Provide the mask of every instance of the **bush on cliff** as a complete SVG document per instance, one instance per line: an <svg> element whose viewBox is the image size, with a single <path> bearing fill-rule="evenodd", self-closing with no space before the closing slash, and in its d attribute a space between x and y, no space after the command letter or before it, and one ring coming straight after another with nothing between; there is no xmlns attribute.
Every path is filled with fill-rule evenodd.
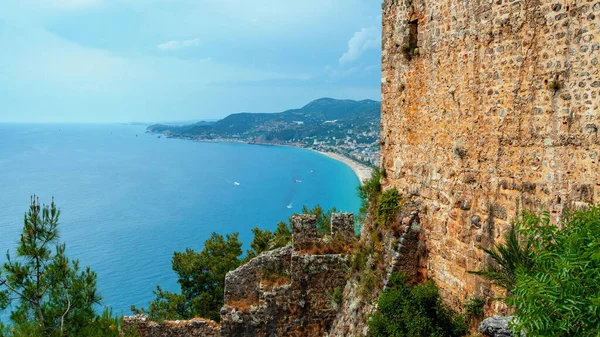
<svg viewBox="0 0 600 337"><path fill-rule="evenodd" d="M177 274L179 284L181 288L181 293L174 293L163 290L159 285L154 292L156 299L150 303L148 310L132 308L134 312L147 314L150 319L158 321L181 319L190 319L196 317L201 317L220 321L220 310L224 303L224 284L226 273L241 265L242 244L238 239L238 233L228 234L224 237L214 232L205 243L204 249L199 253L189 249L184 252L175 252L172 261L172 268Z"/></svg>
<svg viewBox="0 0 600 337"><path fill-rule="evenodd" d="M551 225L548 213L538 216L527 212L516 225L520 234L530 240L533 252L531 269L519 267L516 271L516 282L512 290L513 296L508 298L508 304L514 307L518 322L513 329L517 331L526 331L528 336L578 336L585 337L600 336L600 206L592 206L587 210L568 213L560 226Z"/></svg>
<svg viewBox="0 0 600 337"><path fill-rule="evenodd" d="M406 277L401 274L393 274L390 279L389 286L380 296L377 303L377 310L370 318L368 322L370 337L411 337L415 336L426 337L458 337L463 336L468 332L467 319L444 306L439 295L438 289L432 281L417 285L409 285Z"/></svg>
<svg viewBox="0 0 600 337"><path fill-rule="evenodd" d="M377 202L377 223L383 226L387 226L391 224L399 210L401 199L401 197L395 187L386 191L379 195Z"/></svg>
<svg viewBox="0 0 600 337"><path fill-rule="evenodd" d="M381 192L381 185L380 181L383 175L381 170L379 168L375 168L372 173L371 178L367 180L361 185L357 187L359 197L361 198L361 205L359 217L360 221L364 221L371 207L376 204L378 197Z"/></svg>

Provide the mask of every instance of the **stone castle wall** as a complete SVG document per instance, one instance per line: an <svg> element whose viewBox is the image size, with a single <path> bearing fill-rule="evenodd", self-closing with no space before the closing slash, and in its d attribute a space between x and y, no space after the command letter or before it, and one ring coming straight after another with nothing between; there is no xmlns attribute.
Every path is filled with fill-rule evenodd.
<svg viewBox="0 0 600 337"><path fill-rule="evenodd" d="M577 208L600 201L598 125L600 112L600 1L594 0L383 0L382 107L382 165L386 172L385 188L397 187L400 192L421 201L420 217L428 248L428 273L440 287L444 298L457 305L468 296L481 295L489 291L489 286L466 271L480 268L487 262L477 245L491 245L499 241L511 222L525 209L536 211L547 209L556 223L568 208Z"/></svg>

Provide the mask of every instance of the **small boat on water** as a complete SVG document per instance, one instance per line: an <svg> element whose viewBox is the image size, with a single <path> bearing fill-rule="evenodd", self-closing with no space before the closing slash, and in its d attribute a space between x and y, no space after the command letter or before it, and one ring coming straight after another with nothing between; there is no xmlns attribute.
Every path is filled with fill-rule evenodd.
<svg viewBox="0 0 600 337"><path fill-rule="evenodd" d="M300 183L303 181L300 179L295 179L294 182L296 183Z"/></svg>
<svg viewBox="0 0 600 337"><path fill-rule="evenodd" d="M235 183L234 181L234 185L239 186L240 184L240 183L236 181Z"/></svg>
<svg viewBox="0 0 600 337"><path fill-rule="evenodd" d="M292 207L293 202L291 203L286 207L289 209L293 208Z"/></svg>

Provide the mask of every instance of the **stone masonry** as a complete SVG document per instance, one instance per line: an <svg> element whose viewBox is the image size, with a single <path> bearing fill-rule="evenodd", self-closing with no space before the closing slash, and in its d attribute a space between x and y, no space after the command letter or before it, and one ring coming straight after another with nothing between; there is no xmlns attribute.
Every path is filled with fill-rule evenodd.
<svg viewBox="0 0 600 337"><path fill-rule="evenodd" d="M220 337L220 326L212 320L198 319L175 321L167 321L160 324L149 321L147 317L143 315L135 315L133 316L128 316L124 318L124 330L126 331L132 327L136 327L139 336L148 337Z"/></svg>
<svg viewBox="0 0 600 337"><path fill-rule="evenodd" d="M245 265L227 274L225 282L225 305L221 312L221 321L222 336L323 336L328 332L338 311L331 296L336 288L343 289L346 283L348 272L348 258L339 248L352 246L355 240L353 214L332 214L332 235L324 238L317 237L315 216L297 215L292 218L292 245L262 254Z"/></svg>
<svg viewBox="0 0 600 337"><path fill-rule="evenodd" d="M385 188L396 187L403 194L421 202L420 219L428 250L427 273L440 287L444 299L457 306L469 296L490 294L489 285L466 271L482 268L487 261L477 245L490 246L500 241L513 220L524 210L538 211L545 209L556 223L567 209L580 208L600 200L600 185L598 165L600 150L598 135L600 112L600 0L383 0L382 105L382 165L386 172ZM500 312L502 307L487 306L488 314Z"/></svg>

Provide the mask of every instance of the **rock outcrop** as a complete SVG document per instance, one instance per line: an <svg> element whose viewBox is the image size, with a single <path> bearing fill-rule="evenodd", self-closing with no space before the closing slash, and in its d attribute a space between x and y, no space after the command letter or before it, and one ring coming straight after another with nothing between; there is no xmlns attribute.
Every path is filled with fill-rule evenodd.
<svg viewBox="0 0 600 337"><path fill-rule="evenodd" d="M596 0L559 1L555 0L501 0L487 1L465 0L385 0L383 4L382 105L382 166L386 173L385 188L395 187L404 195L421 202L420 219L428 250L427 277L434 279L446 301L458 308L470 296L493 297L493 292L488 283L466 271L482 268L488 261L477 245L490 246L500 241L513 220L525 209L533 211L548 210L555 223L567 209L575 209L600 201L599 138L600 96L600 3ZM504 306L487 302L486 314L504 313Z"/></svg>
<svg viewBox="0 0 600 337"><path fill-rule="evenodd" d="M515 318L511 316L507 317L501 316L494 316L484 320L479 327L478 331L482 334L489 337L513 337L513 335L509 328L509 323Z"/></svg>

